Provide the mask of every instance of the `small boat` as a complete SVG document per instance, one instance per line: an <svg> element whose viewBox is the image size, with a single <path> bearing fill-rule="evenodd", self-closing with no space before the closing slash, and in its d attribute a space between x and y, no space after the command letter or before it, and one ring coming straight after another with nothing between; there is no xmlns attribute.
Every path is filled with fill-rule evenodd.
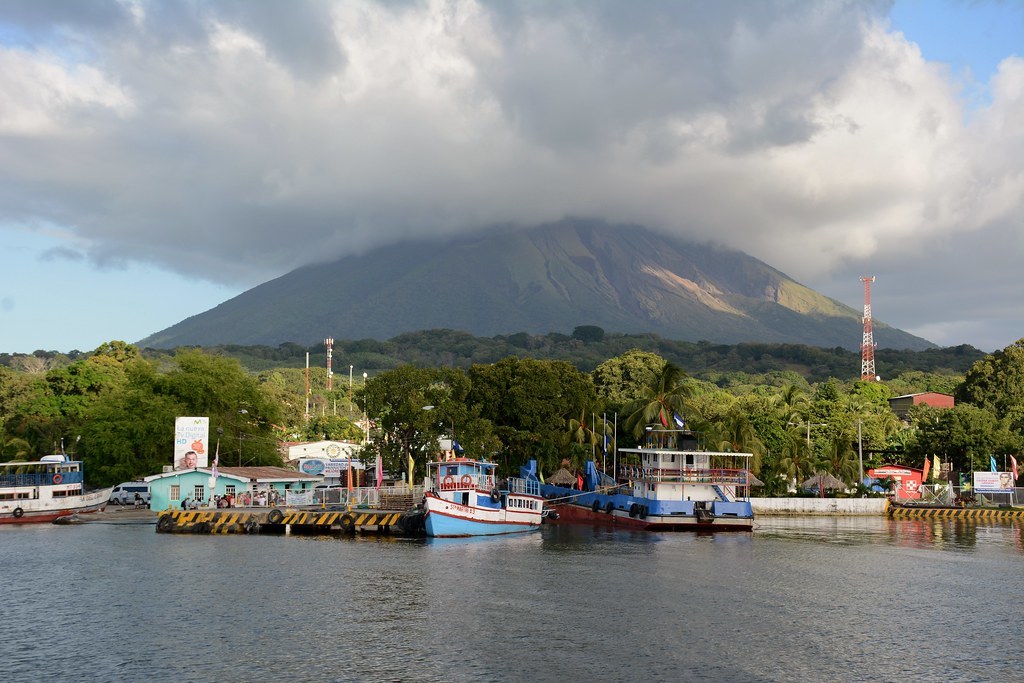
<svg viewBox="0 0 1024 683"><path fill-rule="evenodd" d="M48 523L69 515L101 512L108 503L112 488L89 492L84 489L83 462L69 460L66 455L46 455L38 461L0 463L0 524Z"/></svg>
<svg viewBox="0 0 1024 683"><path fill-rule="evenodd" d="M433 537L459 537L507 534L531 531L538 529L545 514L544 501L540 493L539 482L521 478L509 478L503 483L496 481L496 463L466 458L427 463L428 482L423 504L425 535Z"/></svg>
<svg viewBox="0 0 1024 683"><path fill-rule="evenodd" d="M618 467L619 478L613 479L600 472L593 461L588 462L581 486L539 484L548 507L556 511L560 522L592 524L653 531L695 530L700 531L752 531L754 516L749 497L751 476L749 470L750 453L712 452L700 448L700 435L689 430L656 429L648 431L644 445L638 448L620 449L618 453L624 461ZM527 476L539 483L535 461L529 461Z"/></svg>

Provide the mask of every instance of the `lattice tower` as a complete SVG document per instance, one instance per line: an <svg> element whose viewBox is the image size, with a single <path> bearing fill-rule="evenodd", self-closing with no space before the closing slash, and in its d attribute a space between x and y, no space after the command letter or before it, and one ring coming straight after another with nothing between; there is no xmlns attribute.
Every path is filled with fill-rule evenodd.
<svg viewBox="0 0 1024 683"><path fill-rule="evenodd" d="M327 391L332 391L332 381L333 373L331 368L332 360L332 356L333 338L326 338L324 341L327 353L327 362L326 366L327 370Z"/></svg>
<svg viewBox="0 0 1024 683"><path fill-rule="evenodd" d="M861 381L875 381L877 378L875 366L875 344L873 339L872 320L870 297L870 284L875 281L875 276L865 276L860 278L864 284L863 335L861 348L862 352L861 375Z"/></svg>

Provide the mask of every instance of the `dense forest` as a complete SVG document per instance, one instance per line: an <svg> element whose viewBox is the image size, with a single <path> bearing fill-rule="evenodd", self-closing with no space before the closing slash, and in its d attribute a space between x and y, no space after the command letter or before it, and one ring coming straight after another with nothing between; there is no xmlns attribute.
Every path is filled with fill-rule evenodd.
<svg viewBox="0 0 1024 683"><path fill-rule="evenodd" d="M410 456L420 464L435 454L440 438L455 435L467 452L496 459L509 472L529 457L538 459L543 471L604 456L604 448L633 446L647 426L665 425L678 415L713 448L754 453L753 470L766 484L765 493L780 492L818 471L826 471L854 486L862 468L891 461L920 466L925 457L937 456L965 473L1019 452L1024 441L1024 340L991 355L966 346L917 352L877 350L878 381L859 381L860 356L841 349L819 349L796 345L682 343L651 336L611 335L596 327L579 327L570 335L513 335L485 339L444 329L404 335L387 341L335 341L331 390L327 390L326 349L296 346L187 348L164 353L113 340L90 352L0 355L0 459L20 460L62 450L86 462L91 485L110 484L157 472L171 460L175 416L207 415L223 461L232 464L280 464L281 442L329 438L365 442L362 456L371 461L380 451L387 468L400 472ZM916 406L902 423L887 406L889 397L923 391L955 394L957 407L944 410Z"/></svg>

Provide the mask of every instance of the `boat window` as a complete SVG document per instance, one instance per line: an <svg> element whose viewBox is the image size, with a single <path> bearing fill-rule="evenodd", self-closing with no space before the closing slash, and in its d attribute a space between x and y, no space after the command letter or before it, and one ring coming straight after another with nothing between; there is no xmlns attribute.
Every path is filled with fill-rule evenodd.
<svg viewBox="0 0 1024 683"><path fill-rule="evenodd" d="M692 454L688 454L685 456L686 460L685 464L688 466L693 466L694 464L694 455Z"/></svg>

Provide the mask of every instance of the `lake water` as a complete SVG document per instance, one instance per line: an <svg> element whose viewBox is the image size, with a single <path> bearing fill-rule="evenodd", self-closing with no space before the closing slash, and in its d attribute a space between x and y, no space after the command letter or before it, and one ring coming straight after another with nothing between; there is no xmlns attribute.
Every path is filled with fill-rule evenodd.
<svg viewBox="0 0 1024 683"><path fill-rule="evenodd" d="M760 518L753 533L713 535L641 533L554 525L525 536L455 540L278 536L181 536L156 534L152 525L8 526L0 529L0 575L5 583L0 665L3 680L128 681L896 681L1024 681L1020 657L1024 619L1019 604L1024 565L1024 538L1021 523L867 518Z"/></svg>

